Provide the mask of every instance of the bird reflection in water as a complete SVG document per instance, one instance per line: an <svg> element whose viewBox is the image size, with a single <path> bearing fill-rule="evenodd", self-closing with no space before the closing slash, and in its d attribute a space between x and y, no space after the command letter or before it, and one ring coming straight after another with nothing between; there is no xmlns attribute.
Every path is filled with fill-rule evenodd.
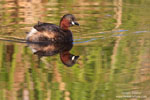
<svg viewBox="0 0 150 100"><path fill-rule="evenodd" d="M63 43L57 42L59 43L55 42L57 43L53 42L55 43L51 42L50 44L50 42L34 43L28 43L29 49L30 47L34 55L35 53L39 58L39 59L44 56L52 56L58 54L60 55L60 58L63 64L69 67L73 66L76 62L76 61L79 57L80 56L76 56L70 53L70 49L71 50L73 46L73 42L71 41L67 41L69 42L61 42Z"/></svg>

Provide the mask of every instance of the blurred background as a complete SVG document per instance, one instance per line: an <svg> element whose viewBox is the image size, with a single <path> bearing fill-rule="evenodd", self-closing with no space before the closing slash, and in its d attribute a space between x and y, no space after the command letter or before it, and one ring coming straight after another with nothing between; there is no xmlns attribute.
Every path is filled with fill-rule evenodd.
<svg viewBox="0 0 150 100"><path fill-rule="evenodd" d="M150 0L0 0L0 39L1 37L0 46L0 100L150 100L150 24ZM61 17L68 12L76 16L77 20L81 25L78 27L71 27L74 37L74 46L70 52L80 56L75 65L71 67L65 67L60 60L59 55L44 57L39 61L37 56L33 54L30 48L26 47L26 43L21 43L10 41L3 41L6 40L14 40L14 38L25 39L27 33L31 28L34 25L39 21L53 23L58 25Z"/></svg>

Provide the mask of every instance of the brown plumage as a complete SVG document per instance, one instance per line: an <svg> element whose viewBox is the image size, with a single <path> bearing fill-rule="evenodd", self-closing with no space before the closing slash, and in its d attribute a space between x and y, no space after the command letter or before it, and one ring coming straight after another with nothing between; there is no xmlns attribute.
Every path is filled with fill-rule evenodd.
<svg viewBox="0 0 150 100"><path fill-rule="evenodd" d="M46 42L44 41L48 42L46 41L55 42L60 42L71 41L73 40L72 36L72 32L69 30L69 26L70 27L74 25L80 25L75 21L75 17L71 14L67 14L63 16L60 21L60 25L58 26L54 24L48 23L38 22L38 24L34 26L31 30L27 35L27 41L32 42L44 42L42 41Z"/></svg>

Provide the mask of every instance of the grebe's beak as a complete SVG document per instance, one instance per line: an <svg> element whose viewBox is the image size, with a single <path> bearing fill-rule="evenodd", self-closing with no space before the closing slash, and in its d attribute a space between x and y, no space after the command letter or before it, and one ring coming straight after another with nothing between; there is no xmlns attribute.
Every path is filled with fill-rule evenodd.
<svg viewBox="0 0 150 100"><path fill-rule="evenodd" d="M79 23L72 21L71 23L72 25L76 25L79 26Z"/></svg>

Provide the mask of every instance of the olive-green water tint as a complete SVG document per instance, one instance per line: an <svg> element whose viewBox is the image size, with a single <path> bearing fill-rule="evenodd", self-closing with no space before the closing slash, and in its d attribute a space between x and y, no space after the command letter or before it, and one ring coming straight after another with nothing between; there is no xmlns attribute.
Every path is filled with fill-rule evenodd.
<svg viewBox="0 0 150 100"><path fill-rule="evenodd" d="M150 100L150 94L149 92L150 88L150 48L150 14L147 12L150 12L150 0L76 0L12 0L0 0L0 100ZM80 56L76 64L71 67L67 67L61 62L59 54L53 56L38 58L27 45L28 44L2 40L15 40L16 38L25 39L26 34L37 21L53 23L59 25L60 18L66 13L70 13L75 15L80 25L79 27L71 27L74 38L74 46L70 52L73 54Z"/></svg>

